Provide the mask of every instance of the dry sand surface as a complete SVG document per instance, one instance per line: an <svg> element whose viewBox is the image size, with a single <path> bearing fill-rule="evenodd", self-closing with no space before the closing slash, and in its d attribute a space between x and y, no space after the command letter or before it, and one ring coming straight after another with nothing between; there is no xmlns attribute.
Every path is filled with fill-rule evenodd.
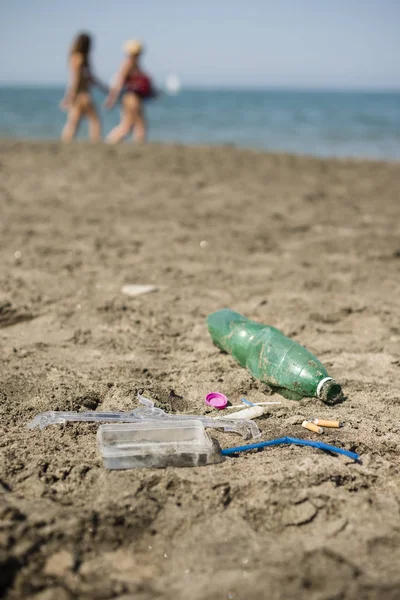
<svg viewBox="0 0 400 600"><path fill-rule="evenodd" d="M0 294L0 588L6 599L66 600L80 598L225 600L279 599L398 599L400 595L400 478L399 474L400 354L400 243L399 164L326 160L259 153L231 148L192 148L162 145L109 147L1 142L0 147ZM96 425L81 423L30 431L25 427L37 412L49 410L132 409L139 388L167 411L205 413L204 395L213 389L226 393L232 401L280 399L212 345L204 322L208 313L225 306L278 328L308 347L343 385L348 400L331 408L312 398L297 402L286 400L258 422L265 439L283 436L314 437L300 426L303 419L314 416L341 419L345 427L325 432L323 440L361 453L363 465L310 448L287 446L244 455L208 467L106 472L96 451ZM121 295L122 284L159 284L161 291L134 298ZM237 435L213 434L225 448L242 440Z"/></svg>

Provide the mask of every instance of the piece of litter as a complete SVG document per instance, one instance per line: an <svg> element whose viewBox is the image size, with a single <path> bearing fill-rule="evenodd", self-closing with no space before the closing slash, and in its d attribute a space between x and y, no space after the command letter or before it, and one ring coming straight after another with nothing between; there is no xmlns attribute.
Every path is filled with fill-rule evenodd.
<svg viewBox="0 0 400 600"><path fill-rule="evenodd" d="M309 421L303 421L302 423L302 427L308 430L318 434L323 434L323 429L314 423Z"/></svg>
<svg viewBox="0 0 400 600"><path fill-rule="evenodd" d="M142 420L147 421L158 421L162 420L177 421L185 420L186 421L199 420L207 427L221 429L227 432L232 432L240 434L244 439L253 438L259 438L261 434L257 424L252 421L236 417L233 419L217 417L212 417L205 415L171 414L167 413L163 410L154 406L154 402L138 394L139 403L143 404L128 412L121 412L117 411L111 412L89 411L84 412L64 411L50 411L41 413L35 416L33 420L27 425L30 430L36 427L44 428L52 424L61 424L72 421L75 422L108 422L135 423Z"/></svg>
<svg viewBox="0 0 400 600"><path fill-rule="evenodd" d="M131 284L125 285L120 289L122 293L128 296L133 297L145 294L156 291L159 289L157 286L151 285L144 285Z"/></svg>
<svg viewBox="0 0 400 600"><path fill-rule="evenodd" d="M264 402L254 403L253 406L260 406L275 405L279 405L283 403L278 401L276 402ZM241 404L236 404L234 405L229 406L225 407L229 410L232 409L236 409L236 408L240 409L244 409L244 406Z"/></svg>
<svg viewBox="0 0 400 600"><path fill-rule="evenodd" d="M341 427L341 423L339 421L335 421L319 419L315 418L311 422L318 426L332 428L339 428Z"/></svg>
<svg viewBox="0 0 400 600"><path fill-rule="evenodd" d="M260 417L268 411L268 407L262 406L258 406L254 405L247 408L245 408L234 413L230 413L229 416L222 416L221 419L247 419L251 420L255 418Z"/></svg>
<svg viewBox="0 0 400 600"><path fill-rule="evenodd" d="M255 406L255 404L245 398L242 398L241 401L243 404L250 406Z"/></svg>
<svg viewBox="0 0 400 600"><path fill-rule="evenodd" d="M304 440L296 438L292 438L287 436L281 438L252 444L220 450L223 455L229 455L255 449L262 449L269 446L288 444L293 444L314 447L319 449L344 455L356 461L361 462L360 457L357 453L320 442L311 440Z"/></svg>
<svg viewBox="0 0 400 600"><path fill-rule="evenodd" d="M256 423L252 421L241 418L230 419L230 417L211 417L206 415L172 414L167 413L161 409L154 406L154 402L138 393L138 399L144 406L134 410L135 415L146 420L160 419L191 420L199 420L203 423L205 427L220 428L227 432L233 432L238 433L246 439L250 437L257 438L262 435Z"/></svg>
<svg viewBox="0 0 400 600"><path fill-rule="evenodd" d="M200 247L202 248L206 248L208 244L209 243L205 240L202 240L200 243Z"/></svg>
<svg viewBox="0 0 400 600"><path fill-rule="evenodd" d="M223 394L218 392L211 392L206 395L205 400L206 404L215 408L219 410L225 409L227 405L228 401L227 397Z"/></svg>
<svg viewBox="0 0 400 600"><path fill-rule="evenodd" d="M104 424L99 427L97 435L98 443L103 460L106 469L124 469L148 467L153 468L197 466L221 462L221 455L206 432L203 423L197 420L187 421L142 421L135 423Z"/></svg>
<svg viewBox="0 0 400 600"><path fill-rule="evenodd" d="M221 309L208 316L207 323L212 340L218 349L231 354L240 365L248 369L253 376L271 387L273 391L281 394L289 399L299 400L305 397L317 397L331 405L344 397L341 386L330 377L322 363L304 347L275 328L257 323L229 309Z"/></svg>

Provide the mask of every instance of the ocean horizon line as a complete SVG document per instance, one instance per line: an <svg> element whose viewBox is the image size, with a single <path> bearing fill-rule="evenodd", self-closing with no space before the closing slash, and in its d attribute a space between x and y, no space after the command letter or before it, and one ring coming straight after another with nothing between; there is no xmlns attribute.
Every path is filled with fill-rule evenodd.
<svg viewBox="0 0 400 600"><path fill-rule="evenodd" d="M303 93L355 94L400 94L400 87L396 88L388 87L357 87L324 86L320 87L316 86L299 86L283 85L279 86L271 85L259 86L253 85L211 85L189 84L182 86L181 92L223 92L244 93L248 92L253 93L294 93L299 94ZM16 82L0 81L0 89L58 89L65 89L66 85L65 82ZM158 80L155 78L156 84Z"/></svg>

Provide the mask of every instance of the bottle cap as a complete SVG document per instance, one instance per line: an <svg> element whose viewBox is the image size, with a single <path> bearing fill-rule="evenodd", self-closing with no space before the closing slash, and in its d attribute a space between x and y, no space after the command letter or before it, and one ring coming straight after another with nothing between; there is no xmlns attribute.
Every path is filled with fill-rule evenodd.
<svg viewBox="0 0 400 600"><path fill-rule="evenodd" d="M223 394L218 392L211 392L206 395L205 400L206 404L213 407L218 409L219 411L227 407L228 401L227 397Z"/></svg>

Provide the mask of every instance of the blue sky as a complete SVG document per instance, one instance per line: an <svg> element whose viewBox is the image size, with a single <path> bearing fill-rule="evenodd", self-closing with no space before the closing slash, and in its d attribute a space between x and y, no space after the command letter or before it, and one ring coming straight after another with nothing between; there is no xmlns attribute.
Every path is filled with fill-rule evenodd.
<svg viewBox="0 0 400 600"><path fill-rule="evenodd" d="M56 83L66 81L66 54L72 38L79 29L90 30L95 36L94 65L99 76L108 81L122 59L121 46L124 39L139 38L146 43L145 67L161 82L170 72L179 73L185 85L231 86L341 88L400 88L400 0L145 0L141 2L130 0L0 0L0 82Z"/></svg>

